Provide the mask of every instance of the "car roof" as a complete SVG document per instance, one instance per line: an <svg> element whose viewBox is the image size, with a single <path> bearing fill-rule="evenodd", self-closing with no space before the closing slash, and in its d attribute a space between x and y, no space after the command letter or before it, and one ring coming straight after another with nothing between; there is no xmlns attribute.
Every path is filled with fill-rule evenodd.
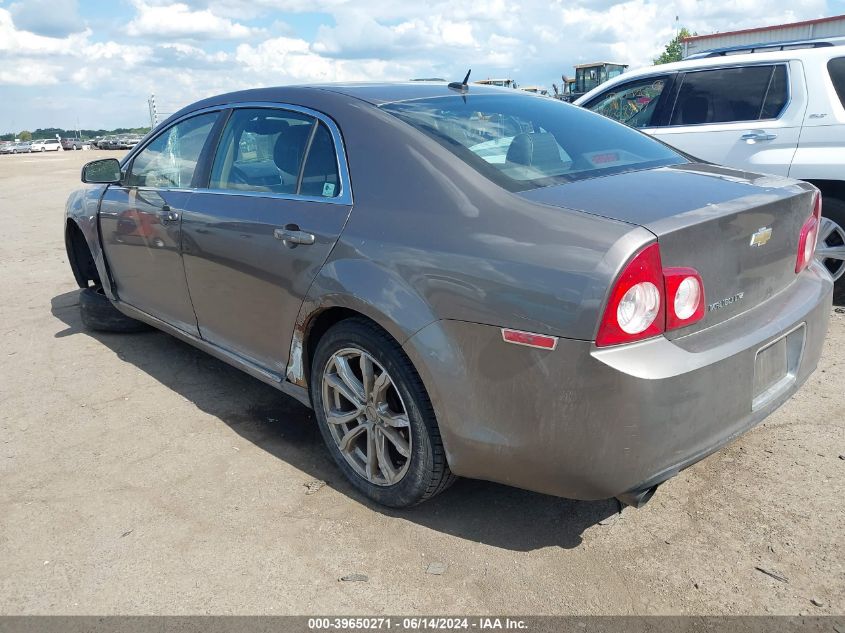
<svg viewBox="0 0 845 633"><path fill-rule="evenodd" d="M218 95L188 106L177 114L195 110L204 106L219 105L230 103L263 101L272 102L284 102L291 98L292 94L303 90L332 92L350 96L375 105L409 100L462 95L460 91L449 88L446 82L408 81L404 82L354 83L334 83L280 86L245 90ZM535 96L515 89L469 83L466 94L518 94L531 98Z"/></svg>
<svg viewBox="0 0 845 633"><path fill-rule="evenodd" d="M328 84L313 86L314 88L332 91L355 97L376 105L387 103L419 99L461 95L461 91L450 88L448 82L396 82L392 83L362 83ZM466 94L515 94L520 92L512 88L482 84L471 83L467 85Z"/></svg>
<svg viewBox="0 0 845 633"><path fill-rule="evenodd" d="M780 51L723 55L711 57L703 57L658 65L646 66L629 71L601 84L576 100L576 104L583 103L597 94L612 86L645 76L684 71L692 69L701 69L788 61L793 60L826 60L831 58L845 56L845 45L816 48L805 48Z"/></svg>

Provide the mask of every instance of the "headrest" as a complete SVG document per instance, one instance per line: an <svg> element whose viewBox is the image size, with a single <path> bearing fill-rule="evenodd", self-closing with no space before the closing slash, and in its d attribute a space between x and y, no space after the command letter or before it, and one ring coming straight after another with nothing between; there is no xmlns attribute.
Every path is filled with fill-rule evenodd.
<svg viewBox="0 0 845 633"><path fill-rule="evenodd" d="M508 149L506 157L506 162L529 166L557 166L563 163L557 141L552 133L543 132L541 133L521 133L516 135Z"/></svg>
<svg viewBox="0 0 845 633"><path fill-rule="evenodd" d="M244 131L259 135L274 135L288 128L289 124L287 120L261 115L247 122Z"/></svg>
<svg viewBox="0 0 845 633"><path fill-rule="evenodd" d="M277 138L274 150L274 162L279 169L289 174L297 174L309 135L312 129L312 125L297 125L287 127Z"/></svg>

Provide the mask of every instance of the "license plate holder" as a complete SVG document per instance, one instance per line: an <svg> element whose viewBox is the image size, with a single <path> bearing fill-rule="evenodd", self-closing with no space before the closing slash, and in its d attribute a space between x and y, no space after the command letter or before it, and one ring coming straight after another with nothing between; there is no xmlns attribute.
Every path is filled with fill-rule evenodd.
<svg viewBox="0 0 845 633"><path fill-rule="evenodd" d="M757 351L755 358L754 383L752 405L752 411L764 406L788 389L795 382L803 351L806 328L802 323L791 331L764 346Z"/></svg>

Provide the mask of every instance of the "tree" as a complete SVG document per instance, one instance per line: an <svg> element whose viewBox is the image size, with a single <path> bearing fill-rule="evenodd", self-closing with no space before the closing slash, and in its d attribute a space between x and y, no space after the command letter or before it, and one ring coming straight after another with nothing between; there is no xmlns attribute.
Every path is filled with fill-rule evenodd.
<svg viewBox="0 0 845 633"><path fill-rule="evenodd" d="M653 60L654 64L662 64L681 61L683 52L682 39L695 35L697 33L692 33L687 29L682 27L674 38L667 44L663 53Z"/></svg>
<svg viewBox="0 0 845 633"><path fill-rule="evenodd" d="M24 130L25 131L21 131L18 135L18 138L22 141L29 141L33 138L31 132Z"/></svg>

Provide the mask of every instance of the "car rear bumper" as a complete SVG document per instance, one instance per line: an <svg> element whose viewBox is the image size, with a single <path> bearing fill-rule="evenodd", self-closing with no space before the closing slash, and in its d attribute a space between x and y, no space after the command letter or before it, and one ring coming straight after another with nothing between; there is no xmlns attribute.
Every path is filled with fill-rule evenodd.
<svg viewBox="0 0 845 633"><path fill-rule="evenodd" d="M658 484L737 437L767 417L794 393L818 365L830 315L833 282L815 263L785 291L733 319L672 341L660 337L634 344L599 349L587 341L560 339L554 352L503 343L500 327L453 321L438 321L421 330L404 345L419 370L434 405L451 468L457 475L496 481L544 493L579 499L598 499L624 495Z"/></svg>

